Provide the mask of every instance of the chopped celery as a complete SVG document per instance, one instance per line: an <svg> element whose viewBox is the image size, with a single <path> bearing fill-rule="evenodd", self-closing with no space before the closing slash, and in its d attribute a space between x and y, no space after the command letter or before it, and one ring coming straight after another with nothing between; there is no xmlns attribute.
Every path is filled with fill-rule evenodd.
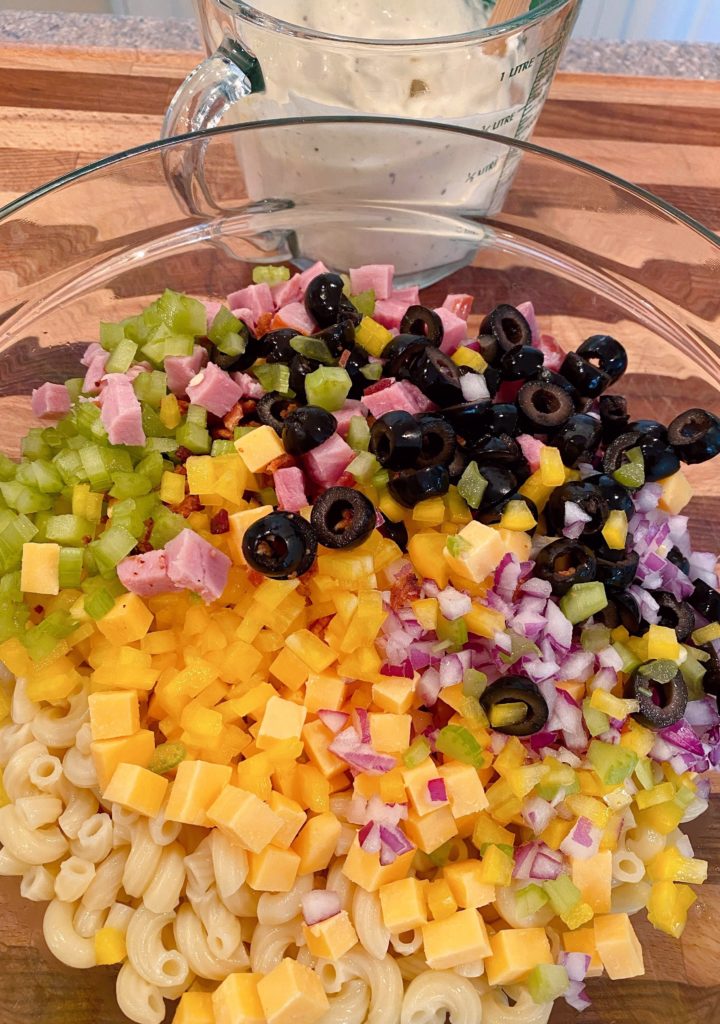
<svg viewBox="0 0 720 1024"><path fill-rule="evenodd" d="M623 673L630 674L635 671L640 664L640 660L632 650L620 642L617 641L613 643L613 647L617 654L622 658L623 662L621 670Z"/></svg>
<svg viewBox="0 0 720 1024"><path fill-rule="evenodd" d="M276 363L270 364L266 363L253 366L252 372L266 392L276 392L283 395L288 395L290 391L290 372L289 367L281 363Z"/></svg>
<svg viewBox="0 0 720 1024"><path fill-rule="evenodd" d="M467 626L464 618L460 617L454 620L448 620L439 613L436 630L438 639L442 641L450 641L453 647L461 647L468 642L468 635Z"/></svg>
<svg viewBox="0 0 720 1024"><path fill-rule="evenodd" d="M210 454L213 456L232 455L236 454L236 450L233 441L220 439L213 440Z"/></svg>
<svg viewBox="0 0 720 1024"><path fill-rule="evenodd" d="M99 492L107 492L112 485L112 477L102 451L97 445L89 445L80 451L79 456L85 476L89 481L93 490Z"/></svg>
<svg viewBox="0 0 720 1024"><path fill-rule="evenodd" d="M61 588L73 588L78 586L81 582L83 570L83 549L79 547L65 547L60 551L59 566L59 582Z"/></svg>
<svg viewBox="0 0 720 1024"><path fill-rule="evenodd" d="M597 653L607 648L610 644L610 630L605 626L599 623L584 627L580 637L581 644L584 650L594 653Z"/></svg>
<svg viewBox="0 0 720 1024"><path fill-rule="evenodd" d="M187 410L186 417L186 423L191 425L205 428L207 425L207 410L203 407L199 405L190 405Z"/></svg>
<svg viewBox="0 0 720 1024"><path fill-rule="evenodd" d="M118 499L122 499L145 495L149 493L152 489L152 482L145 474L135 471L130 473L120 472L116 472L114 476L114 482L110 492L111 496Z"/></svg>
<svg viewBox="0 0 720 1024"><path fill-rule="evenodd" d="M23 593L20 588L21 574L19 571L5 573L0 579L0 597L17 601L23 600Z"/></svg>
<svg viewBox="0 0 720 1024"><path fill-rule="evenodd" d="M83 603L85 612L94 620L98 620L102 618L111 611L114 606L115 600L113 596L107 588L103 587L95 590L91 593L86 595Z"/></svg>
<svg viewBox="0 0 720 1024"><path fill-rule="evenodd" d="M77 432L91 441L107 442L107 434L101 420L101 409L90 401L73 407L73 416Z"/></svg>
<svg viewBox="0 0 720 1024"><path fill-rule="evenodd" d="M167 393L167 376L164 371L155 370L141 373L133 380L133 388L137 399L156 410L160 408L160 404Z"/></svg>
<svg viewBox="0 0 720 1024"><path fill-rule="evenodd" d="M41 494L38 490L26 486L15 481L0 482L0 492L8 507L22 514L28 515L51 508L53 503L51 495Z"/></svg>
<svg viewBox="0 0 720 1024"><path fill-rule="evenodd" d="M31 428L23 438L21 442L21 453L24 458L32 460L40 458L50 458L52 453L43 436L44 432L42 428Z"/></svg>
<svg viewBox="0 0 720 1024"><path fill-rule="evenodd" d="M327 366L332 366L337 364L337 360L330 351L325 341L319 338L298 335L290 340L290 345L298 354Z"/></svg>
<svg viewBox="0 0 720 1024"><path fill-rule="evenodd" d="M627 451L623 454L627 460L612 474L615 480L622 485L630 489L637 489L643 486L645 482L645 471L644 460L641 449L638 447Z"/></svg>
<svg viewBox="0 0 720 1024"><path fill-rule="evenodd" d="M680 671L688 689L688 696L690 700L702 699L704 695L703 684L703 680L706 670L702 664L694 656L694 648L684 647L687 654L685 661L680 666Z"/></svg>
<svg viewBox="0 0 720 1024"><path fill-rule="evenodd" d="M530 972L526 981L529 994L535 1004L549 1004L566 992L569 985L569 978L565 966L554 964L538 964Z"/></svg>
<svg viewBox="0 0 720 1024"><path fill-rule="evenodd" d="M350 300L355 307L363 316L372 317L375 311L376 295L373 289L368 290L349 296Z"/></svg>
<svg viewBox="0 0 720 1024"><path fill-rule="evenodd" d="M181 763L187 757L187 750L184 744L179 741L159 744L155 749L148 765L149 770L158 774L163 774L171 770Z"/></svg>
<svg viewBox="0 0 720 1024"><path fill-rule="evenodd" d="M186 521L182 516L172 512L164 506L160 506L154 518L153 528L150 537L150 543L155 550L163 547L186 527Z"/></svg>
<svg viewBox="0 0 720 1024"><path fill-rule="evenodd" d="M203 427L190 423L186 423L179 427L176 432L176 438L179 445L186 448L193 454L197 455L209 453L211 448L212 440L208 431Z"/></svg>
<svg viewBox="0 0 720 1024"><path fill-rule="evenodd" d="M620 785L634 771L638 761L638 756L635 752L628 748L593 739L588 747L588 758L598 776L605 785Z"/></svg>
<svg viewBox="0 0 720 1024"><path fill-rule="evenodd" d="M0 481L6 482L13 479L17 468L17 464L11 460L8 456L1 452L0 453Z"/></svg>
<svg viewBox="0 0 720 1024"><path fill-rule="evenodd" d="M462 687L464 696L475 698L479 698L486 688L488 683L488 679L485 673L469 667L464 674Z"/></svg>
<svg viewBox="0 0 720 1024"><path fill-rule="evenodd" d="M24 634L30 611L26 604L13 601L3 596L0 600L0 643L12 637L20 637Z"/></svg>
<svg viewBox="0 0 720 1024"><path fill-rule="evenodd" d="M70 378L65 381L65 386L70 396L71 402L76 402L79 397L82 393L82 389L84 382L84 378ZM61 429L64 424L59 424L59 429Z"/></svg>
<svg viewBox="0 0 720 1024"><path fill-rule="evenodd" d="M162 366L165 359L171 356L191 356L194 348L194 337L187 335L162 335L146 342L140 352L156 367Z"/></svg>
<svg viewBox="0 0 720 1024"><path fill-rule="evenodd" d="M367 451L369 447L370 431L367 421L364 416L361 415L351 416L346 439L348 444L354 451Z"/></svg>
<svg viewBox="0 0 720 1024"><path fill-rule="evenodd" d="M592 582L576 584L560 599L560 607L565 616L574 624L581 622L607 607L608 601L604 586L601 582Z"/></svg>
<svg viewBox="0 0 720 1024"><path fill-rule="evenodd" d="M54 515L48 520L45 532L47 540L67 547L81 547L88 542L88 538L92 538L95 533L95 525L83 517L71 514Z"/></svg>
<svg viewBox="0 0 720 1024"><path fill-rule="evenodd" d="M208 332L208 337L216 346L219 351L226 355L233 357L243 354L246 350L248 339L248 331L246 325L232 313L227 307L221 306L216 315Z"/></svg>
<svg viewBox="0 0 720 1024"><path fill-rule="evenodd" d="M530 883L515 893L516 907L516 912L519 919L525 920L534 916L548 901L548 896L544 890L538 885L534 883Z"/></svg>
<svg viewBox="0 0 720 1024"><path fill-rule="evenodd" d="M57 610L48 614L39 624L22 634L20 639L34 661L38 661L49 656L57 646L58 642L71 634L79 624L67 611Z"/></svg>
<svg viewBox="0 0 720 1024"><path fill-rule="evenodd" d="M175 438L157 437L148 437L147 441L144 447L144 451L149 454L153 452L166 453L171 454L175 452L179 446L178 442Z"/></svg>
<svg viewBox="0 0 720 1024"><path fill-rule="evenodd" d="M99 340L102 347L107 351L113 351L125 338L125 332L124 327L121 323L101 322L99 328Z"/></svg>
<svg viewBox="0 0 720 1024"><path fill-rule="evenodd" d="M484 762L483 750L473 735L464 727L457 725L447 725L439 731L436 743L437 750L451 758L478 768L482 767Z"/></svg>
<svg viewBox="0 0 720 1024"><path fill-rule="evenodd" d="M111 525L92 545L92 552L101 575L106 575L114 571L118 563L132 551L136 544L137 540L130 532L121 526Z"/></svg>
<svg viewBox="0 0 720 1024"><path fill-rule="evenodd" d="M450 555L457 558L461 558L464 552L470 550L471 546L466 539L457 535L448 535L446 542L446 546Z"/></svg>
<svg viewBox="0 0 720 1024"><path fill-rule="evenodd" d="M261 505L271 505L276 506L278 502L277 493L273 487L266 487L258 491L258 497Z"/></svg>
<svg viewBox="0 0 720 1024"><path fill-rule="evenodd" d="M362 483L368 483L378 471L380 467L375 456L368 452L360 452L347 467L347 471L357 480Z"/></svg>
<svg viewBox="0 0 720 1024"><path fill-rule="evenodd" d="M124 338L113 348L105 366L105 373L125 373L133 363L138 348L137 344L129 339Z"/></svg>
<svg viewBox="0 0 720 1024"><path fill-rule="evenodd" d="M144 474L150 481L153 488L159 487L162 475L167 465L164 461L161 454L157 452L151 452L136 464L134 471L139 474Z"/></svg>
<svg viewBox="0 0 720 1024"><path fill-rule="evenodd" d="M543 883L543 888L548 897L553 908L558 915L567 914L579 904L582 898L580 890L576 887L568 875L561 875L555 880L548 880Z"/></svg>
<svg viewBox="0 0 720 1024"><path fill-rule="evenodd" d="M66 485L70 485L87 480L87 475L78 452L68 449L64 449L57 453L52 460L54 465L57 469Z"/></svg>
<svg viewBox="0 0 720 1024"><path fill-rule="evenodd" d="M204 336L207 330L207 312L204 304L200 301L183 294L167 289L160 297L143 315L152 315L156 312L171 331L194 336Z"/></svg>
<svg viewBox="0 0 720 1024"><path fill-rule="evenodd" d="M252 281L256 284L266 283L269 285L277 284L290 279L290 272L289 268L279 265L267 265L263 266L254 266L252 273Z"/></svg>
<svg viewBox="0 0 720 1024"><path fill-rule="evenodd" d="M644 789L649 791L655 787L655 779L653 774L652 763L648 758L640 758L635 768L635 774L640 784Z"/></svg>
<svg viewBox="0 0 720 1024"><path fill-rule="evenodd" d="M18 468L15 478L17 482L46 494L59 493L63 488L63 481L55 466L42 458L31 462L22 462Z"/></svg>
<svg viewBox="0 0 720 1024"><path fill-rule="evenodd" d="M381 469L372 478L372 484L379 492L385 488L386 488L389 482L389 471L386 469Z"/></svg>
<svg viewBox="0 0 720 1024"><path fill-rule="evenodd" d="M360 372L367 380L374 381L378 381L381 377L383 368L381 363L377 362L378 363L368 363L360 368Z"/></svg>
<svg viewBox="0 0 720 1024"><path fill-rule="evenodd" d="M607 714L592 707L589 699L585 699L582 706L584 719L590 735L594 737L606 733L610 726L610 720Z"/></svg>
<svg viewBox="0 0 720 1024"><path fill-rule="evenodd" d="M470 507L475 509L479 508L484 493L487 486L487 481L480 472L478 465L475 461L471 461L465 469L457 484L458 491Z"/></svg>
<svg viewBox="0 0 720 1024"><path fill-rule="evenodd" d="M424 736L418 734L403 755L403 762L407 768L412 768L416 767L420 764L429 756L431 749L429 742Z"/></svg>
<svg viewBox="0 0 720 1024"><path fill-rule="evenodd" d="M331 412L339 410L343 405L352 386L352 381L346 370L340 367L321 367L307 375L305 379L305 387L308 404L316 405Z"/></svg>
<svg viewBox="0 0 720 1024"><path fill-rule="evenodd" d="M128 498L117 502L111 509L111 521L113 525L122 527L138 539L145 533L145 518L137 506L137 500L132 498Z"/></svg>

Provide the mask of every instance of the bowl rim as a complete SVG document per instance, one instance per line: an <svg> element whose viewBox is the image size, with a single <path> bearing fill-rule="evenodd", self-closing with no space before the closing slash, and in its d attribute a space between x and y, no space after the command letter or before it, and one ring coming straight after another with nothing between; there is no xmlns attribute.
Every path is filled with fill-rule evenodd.
<svg viewBox="0 0 720 1024"><path fill-rule="evenodd" d="M697 233L717 248L720 257L720 235L688 214L651 192L593 164L537 144L463 126L426 120L390 117L352 116L325 116L277 118L215 127L157 140L114 153L51 180L22 195L0 208L0 228L8 218L48 195L103 170L149 153L162 152L192 141L210 140L225 135L281 127L299 127L303 125L338 124L382 124L400 128L408 126L470 138L501 145L508 149L514 148L599 178L639 198L663 214Z"/></svg>

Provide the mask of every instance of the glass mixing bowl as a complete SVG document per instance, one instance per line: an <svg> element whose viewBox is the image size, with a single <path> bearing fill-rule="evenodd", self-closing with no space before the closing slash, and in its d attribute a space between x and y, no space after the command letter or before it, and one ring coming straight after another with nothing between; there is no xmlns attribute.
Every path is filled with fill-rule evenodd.
<svg viewBox="0 0 720 1024"><path fill-rule="evenodd" d="M222 297L247 283L254 263L288 261L301 265L320 257L340 271L359 262L396 262L405 281L422 283L427 304L434 305L449 291L474 293L476 313L502 302L533 301L543 329L571 350L592 333L609 332L629 350L630 368L620 386L635 414L667 421L686 408L701 405L720 414L720 238L653 196L596 169L540 148L460 128L385 119L310 119L253 124L201 133L125 152L52 183L0 210L0 410L4 450L16 455L21 435L31 423L30 392L42 382L76 376L82 346L97 338L99 320L117 320L136 312L167 286L202 297ZM720 898L720 815L714 800L709 813L688 827L697 854L712 864L680 944L654 930L638 915L638 927L646 955L647 977L625 982L590 981L588 987L594 1003L582 1023L705 1024L720 1020L720 991L716 976ZM3 879L0 894L3 924L0 984L0 1020L117 1024L122 1018L114 1005L112 970L67 972L43 950L38 906L20 901L16 879ZM713 463L688 469L696 493L689 510L696 547L720 550L720 481ZM309 180L295 157L311 140L323 156L325 171ZM575 1012L558 1004L551 1024L576 1020ZM517 173L506 193L507 166L517 164Z"/></svg>

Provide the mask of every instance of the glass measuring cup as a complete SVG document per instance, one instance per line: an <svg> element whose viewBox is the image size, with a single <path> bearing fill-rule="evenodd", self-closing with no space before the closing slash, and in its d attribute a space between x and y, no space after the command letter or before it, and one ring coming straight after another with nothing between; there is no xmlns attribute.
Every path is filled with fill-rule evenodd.
<svg viewBox="0 0 720 1024"><path fill-rule="evenodd" d="M530 136L546 98L561 54L579 8L580 0L537 0L527 14L495 27L487 27L492 0L353 0L338 5L322 0L197 0L203 36L210 56L191 73L174 97L166 116L163 135L168 137L225 124L291 117L347 116L393 116L460 125L523 140ZM351 162L331 133L298 135L295 147L271 153L263 141L239 149L237 158L251 194L254 180L266 196L275 178L274 194L285 195L289 184L303 195L314 186L352 196L356 181L376 178L375 195L391 200L400 187L406 192L422 195L430 177L445 200L486 216L500 209L519 157L513 151L500 156L490 147L486 158L463 167L429 135L426 147L407 152L404 161L377 140L360 122L350 141L344 130L341 146L351 145ZM323 239L324 251L342 267L354 262L345 243ZM409 253L399 253L397 263L415 274L419 269ZM186 167L171 171L176 181L188 181L190 170ZM193 177L202 178L201 168L193 167Z"/></svg>

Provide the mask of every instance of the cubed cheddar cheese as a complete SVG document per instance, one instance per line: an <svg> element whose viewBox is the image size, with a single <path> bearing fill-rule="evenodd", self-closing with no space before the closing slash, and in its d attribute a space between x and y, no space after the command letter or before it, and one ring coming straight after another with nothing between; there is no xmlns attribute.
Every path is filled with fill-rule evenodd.
<svg viewBox="0 0 720 1024"><path fill-rule="evenodd" d="M344 773L347 769L347 764L328 749L334 737L320 720L316 720L305 725L302 732L302 736L305 752L310 760L322 772L323 776L329 779Z"/></svg>
<svg viewBox="0 0 720 1024"><path fill-rule="evenodd" d="M587 973L589 977L596 977L602 975L604 968L595 944L595 938L594 927L580 928L562 933L561 938L563 949L567 952L581 953L590 957L590 964Z"/></svg>
<svg viewBox="0 0 720 1024"><path fill-rule="evenodd" d="M627 979L644 974L644 965L642 947L635 933L628 914L623 913L596 916L593 923L596 948L606 971L611 980Z"/></svg>
<svg viewBox="0 0 720 1024"><path fill-rule="evenodd" d="M274 429L267 425L262 425L247 433L235 441L235 447L250 472L254 473L264 470L267 465L280 456L285 454L280 438Z"/></svg>
<svg viewBox="0 0 720 1024"><path fill-rule="evenodd" d="M443 878L437 878L429 883L427 894L428 909L430 914L434 920L442 920L450 916L457 911L458 907L447 881Z"/></svg>
<svg viewBox="0 0 720 1024"><path fill-rule="evenodd" d="M437 809L437 803L432 800L428 787L428 782L440 778L438 770L431 757L427 757L420 765L409 769L402 769L403 782L412 807L418 816L426 815Z"/></svg>
<svg viewBox="0 0 720 1024"><path fill-rule="evenodd" d="M25 593L31 593L47 595L58 595L60 587L59 577L60 549L59 544L49 542L43 543L28 542L23 544L21 570L20 589Z"/></svg>
<svg viewBox="0 0 720 1024"><path fill-rule="evenodd" d="M443 869L443 875L458 906L463 909L472 908L480 908L488 905L494 901L496 896L496 887L483 881L482 877L483 873L481 863L477 860L467 860L446 865Z"/></svg>
<svg viewBox="0 0 720 1024"><path fill-rule="evenodd" d="M415 856L415 851L411 850L399 856L391 863L387 865L380 865L379 853L371 853L362 849L356 836L346 856L341 872L349 879L367 892L376 892L381 886L406 877Z"/></svg>
<svg viewBox="0 0 720 1024"><path fill-rule="evenodd" d="M255 794L228 784L207 809L207 818L237 844L250 852L259 853L269 844L280 830L283 824L282 818Z"/></svg>
<svg viewBox="0 0 720 1024"><path fill-rule="evenodd" d="M346 682L338 676L324 673L313 673L308 676L305 686L304 704L308 712L313 714L322 709L331 710L340 710L347 697L348 687Z"/></svg>
<svg viewBox="0 0 720 1024"><path fill-rule="evenodd" d="M261 750L270 748L274 744L283 740L300 737L307 713L304 706L277 696L272 696L265 705L265 709L256 738L256 746Z"/></svg>
<svg viewBox="0 0 720 1024"><path fill-rule="evenodd" d="M154 734L148 730L140 730L130 736L101 740L93 740L90 745L91 753L98 778L98 784L103 792L108 785L117 767L121 763L135 764L145 767L149 764L155 748Z"/></svg>
<svg viewBox="0 0 720 1024"><path fill-rule="evenodd" d="M230 783L233 769L229 766L216 764L200 760L191 761L185 760L178 765L175 779L172 784L165 814L166 819L184 824L210 827L211 823L207 816L207 810Z"/></svg>
<svg viewBox="0 0 720 1024"><path fill-rule="evenodd" d="M417 679L384 679L372 684L372 697L373 703L384 711L401 716L411 709Z"/></svg>
<svg viewBox="0 0 720 1024"><path fill-rule="evenodd" d="M106 639L115 646L121 646L141 640L148 632L154 617L152 612L138 595L131 593L127 593L119 596L116 600L113 608L96 623L97 628Z"/></svg>
<svg viewBox="0 0 720 1024"><path fill-rule="evenodd" d="M171 1024L217 1024L221 1020L214 1014L213 1001L213 994L202 992L184 992L181 997ZM238 1022L242 1018L237 1018ZM247 1024L252 1024L248 1020Z"/></svg>
<svg viewBox="0 0 720 1024"><path fill-rule="evenodd" d="M600 850L597 854L585 859L580 859L575 857L571 858L571 877L574 884L581 892L582 900L590 906L595 914L610 914L611 905L612 867L612 852L608 850Z"/></svg>
<svg viewBox="0 0 720 1024"><path fill-rule="evenodd" d="M354 947L359 939L347 912L342 911L332 917L311 926L303 925L303 931L309 952L313 956L328 960L337 960Z"/></svg>
<svg viewBox="0 0 720 1024"><path fill-rule="evenodd" d="M472 908L459 911L441 920L432 921L422 927L423 941L425 957L429 967L435 970L445 970L455 968L489 956L491 948L485 923L477 910Z"/></svg>
<svg viewBox="0 0 720 1024"><path fill-rule="evenodd" d="M431 853L457 834L457 826L449 805L443 805L437 809L421 816L417 815L414 811L410 811L404 825L407 836L423 853Z"/></svg>
<svg viewBox="0 0 720 1024"><path fill-rule="evenodd" d="M326 869L334 854L336 846L342 830L342 825L338 818L331 812L325 812L309 818L292 844L292 848L300 859L299 873L303 875Z"/></svg>
<svg viewBox="0 0 720 1024"><path fill-rule="evenodd" d="M270 892L289 892L295 883L298 873L300 862L300 856L291 849L282 849L271 844L266 846L260 853L249 853L249 869L247 881L251 888L257 891Z"/></svg>
<svg viewBox="0 0 720 1024"><path fill-rule="evenodd" d="M211 1019L211 1024L265 1024L265 1015L258 993L258 984L262 975L245 972L237 972L227 976L211 995L211 1007L214 1015ZM195 1024L190 1019L187 1024Z"/></svg>
<svg viewBox="0 0 720 1024"><path fill-rule="evenodd" d="M427 894L428 883L411 876L382 886L379 891L379 895L384 925L390 932L397 934L417 928L427 923L428 919Z"/></svg>
<svg viewBox="0 0 720 1024"><path fill-rule="evenodd" d="M445 780L447 794L453 816L457 819L485 810L489 805L483 786L476 769L470 765L466 765L455 762L451 762L441 766L438 770L441 778Z"/></svg>
<svg viewBox="0 0 720 1024"><path fill-rule="evenodd" d="M462 577L479 583L493 572L507 551L507 547L498 531L480 522L474 520L459 531L458 536L469 546L458 556L453 556L445 546L442 553L450 570Z"/></svg>
<svg viewBox="0 0 720 1024"><path fill-rule="evenodd" d="M88 700L92 737L96 740L131 736L140 729L139 710L139 702L137 692L130 690L120 690L118 691L100 691L89 695Z"/></svg>
<svg viewBox="0 0 720 1024"><path fill-rule="evenodd" d="M486 974L488 982L491 986L500 986L514 983L522 978L538 965L554 963L548 937L543 927L534 928L513 928L500 930L490 938L490 956L486 963Z"/></svg>
<svg viewBox="0 0 720 1024"><path fill-rule="evenodd" d="M369 718L371 744L377 752L386 753L396 753L406 750L410 743L410 735L412 720L410 714L397 714L385 712L383 713L370 713Z"/></svg>
<svg viewBox="0 0 720 1024"><path fill-rule="evenodd" d="M273 845L285 849L289 848L307 819L307 814L295 800L273 790L268 799L268 805L283 821L280 829L273 838Z"/></svg>
<svg viewBox="0 0 720 1024"><path fill-rule="evenodd" d="M159 812L169 784L168 779L161 775L134 764L120 763L116 768L110 781L103 794L104 799L112 803L116 803L130 810L152 818Z"/></svg>
<svg viewBox="0 0 720 1024"><path fill-rule="evenodd" d="M313 1024L326 1013L329 1007L329 1001L319 977L313 970L289 958L284 958L280 964L261 979L258 984L258 992L267 1024Z"/></svg>
<svg viewBox="0 0 720 1024"><path fill-rule="evenodd" d="M233 513L229 517L229 524L228 541L230 552L235 563L239 565L246 564L242 549L242 543L245 532L255 522L274 511L274 507L270 505L259 506Z"/></svg>
<svg viewBox="0 0 720 1024"><path fill-rule="evenodd" d="M676 515L686 506L693 496L692 486L681 470L672 475L659 481L662 491L659 501L659 507L671 515Z"/></svg>

